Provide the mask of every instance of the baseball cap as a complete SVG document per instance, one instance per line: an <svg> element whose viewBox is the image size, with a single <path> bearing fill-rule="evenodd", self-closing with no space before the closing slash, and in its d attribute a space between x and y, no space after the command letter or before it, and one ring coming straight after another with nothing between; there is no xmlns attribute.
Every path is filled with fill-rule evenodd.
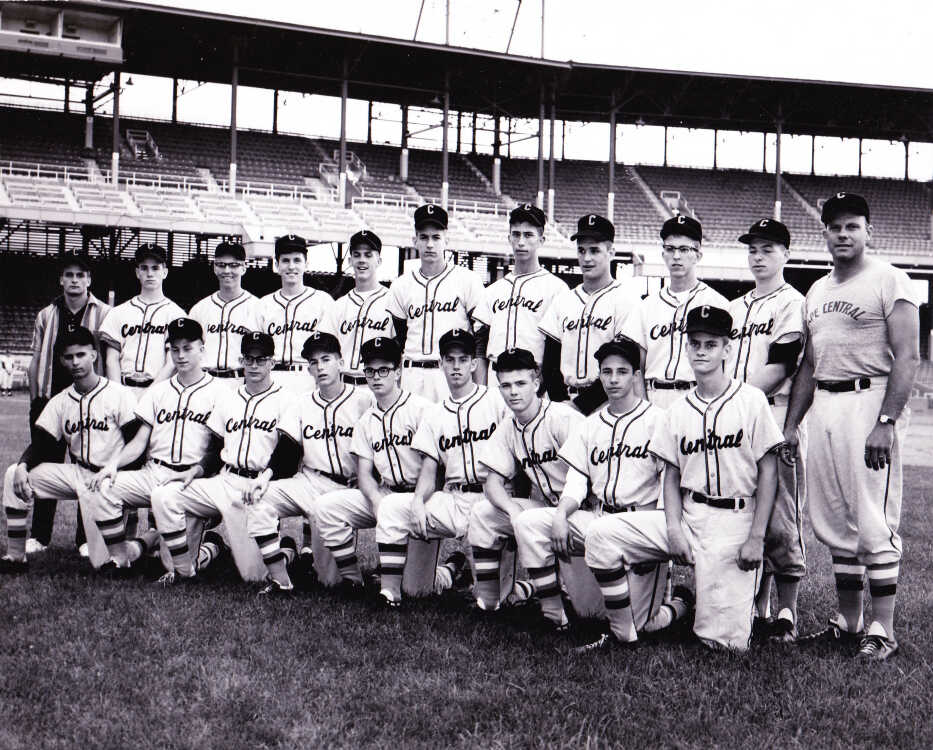
<svg viewBox="0 0 933 750"><path fill-rule="evenodd" d="M546 217L543 211L534 204L524 203L514 208L509 215L509 224L511 225L526 222L534 226L544 228L546 225Z"/></svg>
<svg viewBox="0 0 933 750"><path fill-rule="evenodd" d="M277 260L283 254L299 252L307 256L307 242L303 237L293 234L288 234L276 239L274 249L274 254Z"/></svg>
<svg viewBox="0 0 933 750"><path fill-rule="evenodd" d="M170 322L167 327L167 339L170 343L179 340L195 341L196 340L203 340L203 330L201 325L195 320L185 317L180 317Z"/></svg>
<svg viewBox="0 0 933 750"><path fill-rule="evenodd" d="M137 265L145 259L150 258L164 265L167 261L167 254L164 248L154 243L142 243L136 250L134 256L134 261Z"/></svg>
<svg viewBox="0 0 933 750"><path fill-rule="evenodd" d="M771 241L784 246L786 249L790 244L790 233L786 226L782 223L774 219L763 219L751 226L746 234L744 234L738 238L739 243L748 244L757 239L761 239Z"/></svg>
<svg viewBox="0 0 933 750"><path fill-rule="evenodd" d="M470 356L474 356L476 348L476 343L475 338L472 333L463 329L452 329L441 336L438 343L439 350L441 355L446 355L451 349L459 349Z"/></svg>
<svg viewBox="0 0 933 750"><path fill-rule="evenodd" d="M68 346L88 346L97 347L97 342L92 332L87 328L83 326L77 326L72 330L67 330L57 337L54 347L56 354L61 354Z"/></svg>
<svg viewBox="0 0 933 750"><path fill-rule="evenodd" d="M62 271L69 266L78 266L89 272L92 270L92 266L90 258L86 255L72 252L66 252L61 255L59 266Z"/></svg>
<svg viewBox="0 0 933 750"><path fill-rule="evenodd" d="M414 213L414 223L415 229L419 229L423 226L430 224L434 224L445 230L448 228L448 214L442 207L436 204L429 203L421 206L416 209Z"/></svg>
<svg viewBox="0 0 933 750"><path fill-rule="evenodd" d="M671 235L676 235L685 236L698 242L702 242L702 228L700 222L690 216L682 215L678 215L665 221L660 232L661 239L665 239Z"/></svg>
<svg viewBox="0 0 933 750"><path fill-rule="evenodd" d="M315 352L330 353L341 355L341 349L338 339L330 333L315 331L304 342L301 353L302 358L309 359Z"/></svg>
<svg viewBox="0 0 933 750"><path fill-rule="evenodd" d="M570 237L571 241L575 241L579 238L586 238L595 239L598 241L613 241L615 236L615 229L613 224L606 218L594 213L590 213L580 218L577 223L577 232Z"/></svg>
<svg viewBox="0 0 933 750"><path fill-rule="evenodd" d="M374 232L367 230L360 230L350 237L349 244L349 249L362 245L368 246L377 252L381 252L382 245L382 241Z"/></svg>
<svg viewBox="0 0 933 750"><path fill-rule="evenodd" d="M214 258L226 256L233 257L242 261L246 261L246 253L245 249L241 244L233 242L228 242L224 241L217 245L214 252Z"/></svg>
<svg viewBox="0 0 933 750"><path fill-rule="evenodd" d="M395 339L386 337L376 337L363 343L360 348L360 357L363 363L368 363L374 360L380 360L392 362L397 366L401 363L402 353L400 346Z"/></svg>
<svg viewBox="0 0 933 750"><path fill-rule="evenodd" d="M260 331L251 331L244 335L241 340L241 354L245 355L251 352L257 351L263 356L270 356L274 354L274 341L271 335Z"/></svg>
<svg viewBox="0 0 933 750"><path fill-rule="evenodd" d="M529 369L534 370L538 370L538 364L532 352L521 348L512 348L506 350L499 354L493 366L494 372L509 372Z"/></svg>
<svg viewBox="0 0 933 750"><path fill-rule="evenodd" d="M821 216L821 222L825 225L837 216L844 213L865 217L867 223L870 223L870 212L868 204L865 198L858 194L838 191L835 195L825 200L822 207Z"/></svg>
<svg viewBox="0 0 933 750"><path fill-rule="evenodd" d="M596 351L594 356L600 364L608 357L612 355L619 355L629 363L634 371L640 369L640 360L641 354L639 345L629 338L618 335L611 340L601 345Z"/></svg>
<svg viewBox="0 0 933 750"><path fill-rule="evenodd" d="M717 336L731 337L733 322L731 315L724 309L708 305L703 305L689 310L686 320L686 334L703 332Z"/></svg>

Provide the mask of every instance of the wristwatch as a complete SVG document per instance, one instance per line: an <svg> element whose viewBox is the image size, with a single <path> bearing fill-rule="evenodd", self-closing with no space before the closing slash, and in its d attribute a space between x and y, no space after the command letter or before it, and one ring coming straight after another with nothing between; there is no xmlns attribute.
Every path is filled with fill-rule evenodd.
<svg viewBox="0 0 933 750"><path fill-rule="evenodd" d="M894 425L896 421L895 419L886 414L881 414L878 419L879 423L889 425Z"/></svg>

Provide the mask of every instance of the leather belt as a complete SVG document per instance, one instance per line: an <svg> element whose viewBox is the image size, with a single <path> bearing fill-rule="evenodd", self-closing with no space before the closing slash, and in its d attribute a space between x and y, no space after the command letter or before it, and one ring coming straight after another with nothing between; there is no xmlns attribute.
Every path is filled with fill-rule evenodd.
<svg viewBox="0 0 933 750"><path fill-rule="evenodd" d="M342 379L344 383L355 385L363 385L367 383L365 376L359 375L359 376L347 373L342 374Z"/></svg>
<svg viewBox="0 0 933 750"><path fill-rule="evenodd" d="M637 510L639 506L632 505L630 506L617 507L613 506L603 506L603 512L609 514L615 514L629 512L633 512Z"/></svg>
<svg viewBox="0 0 933 750"><path fill-rule="evenodd" d="M228 472L239 476L254 479L258 477L261 472L260 471L236 467L228 464L224 466Z"/></svg>
<svg viewBox="0 0 933 750"><path fill-rule="evenodd" d="M724 498L710 497L698 492L693 492L692 497L693 501L701 504L705 504L715 508L733 510L743 510L746 506L746 498Z"/></svg>
<svg viewBox="0 0 933 750"><path fill-rule="evenodd" d="M591 386L593 382L583 385L571 386L567 386L567 390L569 395L573 396L578 395Z"/></svg>
<svg viewBox="0 0 933 750"><path fill-rule="evenodd" d="M658 390L688 390L692 388L696 385L695 382L689 381L682 381L678 380L672 381L667 381L655 379L648 379L646 383L648 387Z"/></svg>
<svg viewBox="0 0 933 750"><path fill-rule="evenodd" d="M872 380L868 377L864 377L853 380L839 381L817 381L816 386L818 389L833 393L844 392L857 392L870 388Z"/></svg>
<svg viewBox="0 0 933 750"><path fill-rule="evenodd" d="M124 385L141 388L145 388L151 385L153 382L153 378L137 378L130 376L122 376L121 381Z"/></svg>
<svg viewBox="0 0 933 750"><path fill-rule="evenodd" d="M336 483L346 487L352 487L355 483L354 479L345 477L341 475L333 474L326 472L317 472L322 476Z"/></svg>
<svg viewBox="0 0 933 750"><path fill-rule="evenodd" d="M174 464L166 462L156 458L152 458L151 461L156 464L163 466L177 472L187 471L198 464Z"/></svg>
<svg viewBox="0 0 933 750"><path fill-rule="evenodd" d="M389 488L392 492L397 493L402 493L413 492L415 488L414 485L406 484L399 484L395 485L390 485Z"/></svg>
<svg viewBox="0 0 933 750"><path fill-rule="evenodd" d="M454 490L465 493L479 493L483 492L483 484L479 483L454 483L446 485L447 489Z"/></svg>
<svg viewBox="0 0 933 750"><path fill-rule="evenodd" d="M427 369L436 369L440 367L440 364L438 360L406 360L402 363L404 367L411 367Z"/></svg>
<svg viewBox="0 0 933 750"><path fill-rule="evenodd" d="M301 372L305 370L305 366L300 364L290 364L278 363L273 366L273 371L278 371Z"/></svg>
<svg viewBox="0 0 933 750"><path fill-rule="evenodd" d="M87 470L95 472L99 472L102 467L86 462L79 458L69 451L70 458L74 464L78 465Z"/></svg>
<svg viewBox="0 0 933 750"><path fill-rule="evenodd" d="M775 397L773 396L767 396L767 401L769 405L774 405L775 403Z"/></svg>
<svg viewBox="0 0 933 750"><path fill-rule="evenodd" d="M244 372L242 368L226 369L208 368L207 371L213 376L219 378L238 378L243 377Z"/></svg>

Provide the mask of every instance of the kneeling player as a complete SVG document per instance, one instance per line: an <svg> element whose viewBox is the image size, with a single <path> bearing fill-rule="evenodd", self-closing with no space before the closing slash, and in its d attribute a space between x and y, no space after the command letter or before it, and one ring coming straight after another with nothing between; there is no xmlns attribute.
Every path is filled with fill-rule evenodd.
<svg viewBox="0 0 933 750"><path fill-rule="evenodd" d="M586 562L607 578L616 577L611 631L620 641L634 641L637 637L624 568L645 562L672 559L679 564L694 565L697 590L694 632L707 645L745 651L749 645L756 593L759 583L765 531L776 491L776 450L784 440L761 390L729 378L722 369L730 350L731 316L719 307L703 306L690 310L686 320L687 354L698 385L690 393L673 403L651 437L649 451L667 464L664 479L664 510L639 512L601 518L591 524L586 541Z"/></svg>

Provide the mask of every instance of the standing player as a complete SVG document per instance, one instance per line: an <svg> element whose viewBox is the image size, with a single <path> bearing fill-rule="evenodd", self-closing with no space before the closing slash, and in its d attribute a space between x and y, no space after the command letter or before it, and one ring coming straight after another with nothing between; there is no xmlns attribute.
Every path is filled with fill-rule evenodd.
<svg viewBox="0 0 933 750"><path fill-rule="evenodd" d="M783 268L789 256L790 234L784 224L772 219L763 219L753 225L738 241L748 246L748 263L755 280L755 288L728 305L733 321L731 354L727 364L727 374L761 389L767 396L778 425L784 425L791 382L803 345L803 296L784 281ZM771 639L792 643L796 639L797 601L800 581L806 570L801 513L805 504L804 461L790 462L784 453L778 463L777 491L765 541L765 568L757 603L758 615L768 621L772 578L777 581L778 615L768 629ZM805 431L801 428L798 438L805 445Z"/></svg>
<svg viewBox="0 0 933 750"><path fill-rule="evenodd" d="M545 348L545 335L537 328L550 302L568 290L567 284L539 264L538 253L545 240L546 217L543 211L536 206L526 203L516 207L509 213L509 240L514 261L514 269L485 289L484 302L474 313L477 320L488 327L487 359L492 363L506 349L521 348L531 351L537 362L542 362ZM481 363L479 368L484 369L486 365Z"/></svg>
<svg viewBox="0 0 933 750"><path fill-rule="evenodd" d="M576 409L588 415L605 402L606 396L598 377L598 369L593 354L604 343L610 340L620 331L636 300L623 283L612 278L610 265L613 257L615 229L610 221L596 214L589 214L579 219L577 231L571 238L577 245L578 260L584 281L572 290L565 290L553 299L540 322L539 329L547 338L541 371L553 400L565 400L565 389Z"/></svg>
<svg viewBox="0 0 933 750"><path fill-rule="evenodd" d="M304 279L307 263L307 244L304 238L291 234L277 238L274 248L277 272L281 278L281 289L260 299L260 329L272 336L276 344L273 381L291 390L303 391L308 385L305 363L301 360L301 347L306 338L319 328L327 310L334 302L328 293L305 286Z"/></svg>
<svg viewBox="0 0 933 750"><path fill-rule="evenodd" d="M0 396L4 396L9 397L13 395L12 387L13 383L14 360L9 354L0 353Z"/></svg>
<svg viewBox="0 0 933 750"><path fill-rule="evenodd" d="M445 260L448 222L447 212L438 205L428 204L419 207L414 214L415 233L413 243L420 256L420 267L406 272L392 283L386 308L392 316L397 338L404 351L404 387L407 392L417 393L434 402L439 402L449 394L439 361L438 340L444 332L457 328L471 330L474 312L483 302L483 286L479 277L471 271Z"/></svg>
<svg viewBox="0 0 933 750"><path fill-rule="evenodd" d="M789 448L796 448L796 432L807 409L809 433L807 486L811 520L816 537L831 549L840 611L820 635L845 642L854 641L863 631L863 580L867 570L873 620L859 642L859 657L883 661L899 650L894 631L894 608L902 547L898 529L902 496L901 447L909 416L907 404L919 360L918 299L905 272L864 254L872 233L868 204L862 196L839 192L824 203L821 218L825 226L824 234L835 268L811 287L805 302L807 333L806 354L795 379L784 429Z"/></svg>
<svg viewBox="0 0 933 750"><path fill-rule="evenodd" d="M339 340L344 362L343 378L346 383L364 385L366 380L362 373L361 347L364 342L377 337L393 337L395 333L391 316L386 308L390 291L378 282L378 269L381 264L381 239L370 230L360 230L349 239L349 259L354 272L355 286L348 293L329 305L321 325L321 330L333 334Z"/></svg>
<svg viewBox="0 0 933 750"><path fill-rule="evenodd" d="M110 456L121 450L134 425L134 399L131 390L96 374L94 366L99 355L97 340L87 328L79 326L58 336L55 352L74 380L72 386L53 397L42 411L36 423L36 436L17 463L9 467L4 477L3 502L7 518L7 553L0 561L0 572L13 573L26 570L26 520L30 506L36 498L75 499L84 504L86 530L92 543L103 549L103 541L93 532L93 512L86 487L93 475ZM59 441L64 441L70 453L71 463L60 463Z"/></svg>
<svg viewBox="0 0 933 750"><path fill-rule="evenodd" d="M234 379L243 377L243 369L237 365L242 337L248 332L258 330L261 316L260 300L240 286L246 269L246 255L244 247L238 243L222 242L216 247L213 264L214 271L219 283L219 288L217 292L199 301L191 308L190 317L201 325L205 336L205 349L204 366L215 378Z"/></svg>
<svg viewBox="0 0 933 750"><path fill-rule="evenodd" d="M524 510L557 505L565 484L567 465L558 459L558 452L575 426L583 421L583 417L567 404L551 402L538 396L542 378L531 351L511 348L498 356L495 366L501 393L512 415L504 420L484 447L479 459L488 471L484 487L485 498L473 504L467 539L472 546L476 578L475 592L479 609L495 611L502 603L499 582L501 552L508 539L516 536L515 524ZM522 555L522 547L519 541L519 558L528 570L533 590L542 602L542 611L560 630L568 627L566 618L561 619L546 605L561 593L554 568L531 566ZM524 472L531 481L531 499L511 497L505 483L518 472ZM516 586L521 590L523 582Z"/></svg>
<svg viewBox="0 0 933 750"><path fill-rule="evenodd" d="M696 606L694 632L706 645L745 652L749 644L766 528L773 504L776 484L776 451L783 439L763 393L758 388L731 379L723 370L729 354L732 319L726 310L704 305L688 311L685 328L688 339L687 354L698 386L670 405L652 435L648 451L666 463L663 482L664 511L646 511L602 517L590 525L586 541L586 561L601 580L617 579L611 629L617 640L628 643L637 639L625 568L645 562L671 559L678 564L695 566Z"/></svg>
<svg viewBox="0 0 933 750"><path fill-rule="evenodd" d="M475 338L467 331L456 329L443 334L439 342L442 366L451 396L428 411L414 435L412 446L423 458L414 493L389 494L382 499L378 511L376 534L380 560L381 587L380 596L387 606L399 606L402 598L402 577L408 554L408 542L411 535L421 539L456 538L464 536L468 528L471 507L482 498L483 484L488 472L477 456L506 416L506 407L497 391L473 383L472 376L478 364ZM456 551L438 570L437 590L466 587L472 582L464 555ZM435 491L439 466L444 468L444 490Z"/></svg>
<svg viewBox="0 0 933 750"><path fill-rule="evenodd" d="M729 303L726 299L697 278L697 265L702 256L702 228L699 222L688 216L680 215L667 220L660 231L662 242L662 257L668 269L669 283L637 304L622 330L622 334L638 343L643 352L641 371L644 379L645 392L649 400L663 408L678 399L694 386L691 370L686 357L685 321L690 310L706 305L726 309Z"/></svg>
<svg viewBox="0 0 933 750"><path fill-rule="evenodd" d="M167 344L166 339L168 322L185 316L183 309L163 295L163 283L168 273L166 252L161 246L145 242L135 252L135 273L140 285L140 291L138 295L112 309L103 320L100 329L100 339L105 346L106 374L108 378L133 388L137 400L152 383L170 378L173 369L171 361L166 355Z"/></svg>

